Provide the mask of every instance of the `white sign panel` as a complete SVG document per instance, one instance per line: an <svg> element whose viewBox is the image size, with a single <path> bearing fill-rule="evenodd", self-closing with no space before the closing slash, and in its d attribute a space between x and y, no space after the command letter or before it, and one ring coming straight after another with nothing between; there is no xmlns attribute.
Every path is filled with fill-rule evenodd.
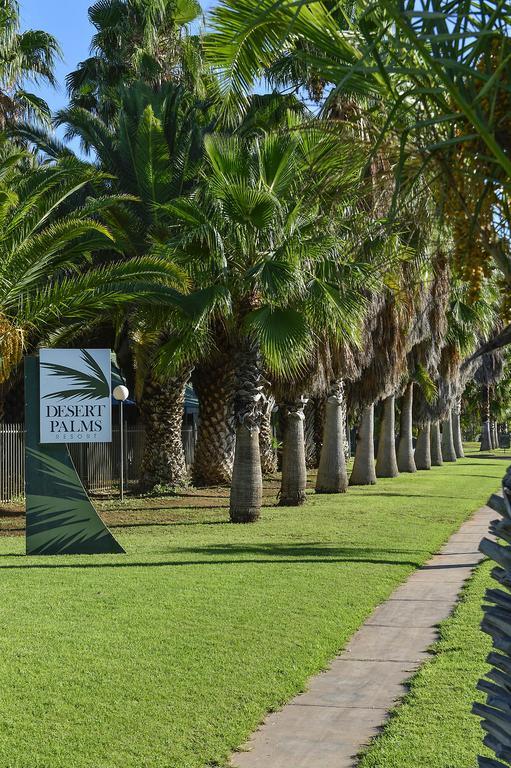
<svg viewBox="0 0 511 768"><path fill-rule="evenodd" d="M112 441L111 417L111 365L110 350L82 349L41 349L39 354L40 364L40 443L85 442L105 443Z"/></svg>

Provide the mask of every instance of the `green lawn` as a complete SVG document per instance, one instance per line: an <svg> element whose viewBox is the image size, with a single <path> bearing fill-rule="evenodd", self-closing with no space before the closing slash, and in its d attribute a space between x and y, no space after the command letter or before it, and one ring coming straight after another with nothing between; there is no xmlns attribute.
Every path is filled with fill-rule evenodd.
<svg viewBox="0 0 511 768"><path fill-rule="evenodd" d="M280 707L339 651L366 617L414 568L423 563L497 486L508 462L492 459L469 459L424 473L380 482L377 487L353 489L344 497L312 497L302 509L266 508L261 522L251 526L230 526L226 509L194 511L172 508L166 523L164 507L159 506L154 526L147 512L140 513L131 501L116 532L129 554L125 556L24 558L22 537L0 537L0 767L7 768L199 768L224 764L230 751L242 743L268 710ZM143 514L143 526L125 528L126 520L139 523ZM404 767L391 760L384 765Z"/></svg>
<svg viewBox="0 0 511 768"><path fill-rule="evenodd" d="M471 714L472 703L477 699L483 701L485 696L475 690L477 682L487 668L485 660L491 646L491 638L478 630L482 615L481 606L484 593L491 581L489 574L492 565L486 562L478 569L466 588L462 600L453 616L441 625L441 638L435 647L435 658L424 666L411 681L410 691L404 703L396 709L383 734L377 739L361 761L359 768L444 768L466 768L477 765L477 755L494 756L482 746L483 733L478 719Z"/></svg>

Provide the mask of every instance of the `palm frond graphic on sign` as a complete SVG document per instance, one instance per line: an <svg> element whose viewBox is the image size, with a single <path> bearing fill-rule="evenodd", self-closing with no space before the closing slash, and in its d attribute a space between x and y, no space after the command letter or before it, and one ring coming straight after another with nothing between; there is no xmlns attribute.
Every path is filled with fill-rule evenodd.
<svg viewBox="0 0 511 768"><path fill-rule="evenodd" d="M70 388L56 391L46 394L43 398L59 399L98 400L110 397L110 385L101 368L97 362L87 350L81 349L81 355L85 370L81 371L67 366L51 363L41 363L41 367L45 368L51 376L55 376L69 381Z"/></svg>

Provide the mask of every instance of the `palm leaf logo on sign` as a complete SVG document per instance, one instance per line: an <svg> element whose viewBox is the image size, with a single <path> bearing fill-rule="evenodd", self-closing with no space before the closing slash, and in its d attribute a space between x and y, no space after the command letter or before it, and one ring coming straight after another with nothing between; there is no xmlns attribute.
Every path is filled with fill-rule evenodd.
<svg viewBox="0 0 511 768"><path fill-rule="evenodd" d="M49 376L55 376L68 381L71 388L46 394L44 398L88 400L98 400L110 397L110 384L98 363L87 350L81 349L81 356L85 370L81 371L67 366L50 363L40 363L48 372Z"/></svg>

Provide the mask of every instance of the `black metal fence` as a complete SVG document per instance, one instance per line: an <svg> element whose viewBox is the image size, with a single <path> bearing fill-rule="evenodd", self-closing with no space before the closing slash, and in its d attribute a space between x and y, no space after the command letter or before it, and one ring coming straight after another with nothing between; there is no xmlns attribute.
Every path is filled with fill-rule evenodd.
<svg viewBox="0 0 511 768"><path fill-rule="evenodd" d="M96 444L70 444L70 452L78 473L85 488L92 493L109 493L120 487L120 426L112 426L112 443ZM23 424L0 424L0 502L11 501L24 496L24 447L25 437ZM143 427L138 425L126 425L124 435L124 479L126 488L133 487L139 482L145 437ZM196 439L196 427L187 425L182 432L186 463L188 470L193 463Z"/></svg>

